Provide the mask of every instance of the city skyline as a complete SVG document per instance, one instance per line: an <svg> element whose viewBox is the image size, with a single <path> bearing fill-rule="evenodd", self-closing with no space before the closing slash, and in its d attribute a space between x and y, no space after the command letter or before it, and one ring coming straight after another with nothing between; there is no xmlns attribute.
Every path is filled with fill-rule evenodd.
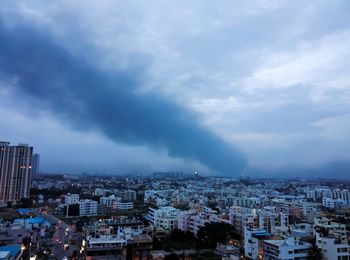
<svg viewBox="0 0 350 260"><path fill-rule="evenodd" d="M30 143L40 155L40 169L44 172L100 172L122 174L130 172L177 171L189 172L198 171L210 175L238 176L243 173L254 176L283 176L328 177L348 178L350 141L349 62L350 23L348 19L349 2L345 1L312 3L283 1L250 1L242 3L212 3L192 2L163 3L156 1L152 5L111 1L86 3L69 1L38 1L28 4L4 0L0 5L0 117L1 140L13 143Z"/></svg>

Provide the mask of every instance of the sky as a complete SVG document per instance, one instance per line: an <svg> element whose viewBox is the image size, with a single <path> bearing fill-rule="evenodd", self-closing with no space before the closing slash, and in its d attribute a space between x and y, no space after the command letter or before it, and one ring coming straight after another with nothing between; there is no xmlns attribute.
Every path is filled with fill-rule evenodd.
<svg viewBox="0 0 350 260"><path fill-rule="evenodd" d="M148 173L154 171L198 171L207 174L233 176L249 173L249 169L263 169L266 175L277 169L331 169L330 165L340 164L347 168L350 160L350 23L350 1L285 1L281 0L213 1L93 1L0 1L0 119L0 139L14 143L30 143L41 156L40 171L45 172L81 172L117 174Z"/></svg>

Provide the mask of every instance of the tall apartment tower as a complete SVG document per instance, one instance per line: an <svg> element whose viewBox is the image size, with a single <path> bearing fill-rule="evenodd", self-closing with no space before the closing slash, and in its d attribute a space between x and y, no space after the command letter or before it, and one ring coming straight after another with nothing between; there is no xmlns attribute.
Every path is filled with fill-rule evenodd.
<svg viewBox="0 0 350 260"><path fill-rule="evenodd" d="M40 159L40 155L38 154L33 154L32 167L32 180L33 180L39 177L38 175L39 171Z"/></svg>
<svg viewBox="0 0 350 260"><path fill-rule="evenodd" d="M30 185L31 181L32 163L33 147L31 147L26 144L19 144L16 146L11 146L9 142L0 142L0 203L13 202L20 200L22 198L29 198Z"/></svg>

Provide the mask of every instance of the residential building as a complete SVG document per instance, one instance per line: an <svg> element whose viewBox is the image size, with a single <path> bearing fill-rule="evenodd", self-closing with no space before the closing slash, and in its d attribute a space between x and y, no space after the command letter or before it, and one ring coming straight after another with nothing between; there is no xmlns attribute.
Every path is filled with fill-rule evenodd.
<svg viewBox="0 0 350 260"><path fill-rule="evenodd" d="M343 224L336 222L324 217L319 218L315 218L315 223L314 227L316 238L316 245L321 251L323 255L324 259L346 260L350 260L350 244L348 240L350 233L347 229L345 224Z"/></svg>
<svg viewBox="0 0 350 260"><path fill-rule="evenodd" d="M121 192L121 197L123 202L132 202L136 200L137 196L137 195L136 191L132 190L129 190Z"/></svg>
<svg viewBox="0 0 350 260"><path fill-rule="evenodd" d="M262 257L263 253L263 241L267 239L270 239L271 235L270 233L266 232L266 230L262 229L254 229L245 227L244 232L244 254L246 258L251 259L258 259Z"/></svg>
<svg viewBox="0 0 350 260"><path fill-rule="evenodd" d="M294 237L289 237L279 240L267 240L263 241L263 259L266 260L305 260L309 259L309 251L312 246L310 243L303 242L299 240Z"/></svg>
<svg viewBox="0 0 350 260"><path fill-rule="evenodd" d="M156 228L161 228L167 231L177 228L177 217L180 211L172 207L162 207L158 209L153 208L149 208L149 214L146 216L152 226Z"/></svg>
<svg viewBox="0 0 350 260"><path fill-rule="evenodd" d="M134 208L134 203L132 202L116 202L116 206L115 207L116 209L125 210L130 210Z"/></svg>
<svg viewBox="0 0 350 260"><path fill-rule="evenodd" d="M70 205L71 204L75 204L79 203L79 194L72 194L68 193L68 194L62 196L62 204Z"/></svg>
<svg viewBox="0 0 350 260"><path fill-rule="evenodd" d="M345 200L338 198L337 199L329 198L324 197L322 200L322 206L326 207L327 208L333 209L337 209L342 207L348 203Z"/></svg>
<svg viewBox="0 0 350 260"><path fill-rule="evenodd" d="M117 202L121 201L121 198L119 197L114 196L116 195L111 195L108 197L100 197L100 204L104 205L110 208L116 208L116 206Z"/></svg>
<svg viewBox="0 0 350 260"><path fill-rule="evenodd" d="M80 216L84 216L97 215L98 203L96 201L92 200L84 199L86 200L81 200L79 201L80 209Z"/></svg>
<svg viewBox="0 0 350 260"><path fill-rule="evenodd" d="M31 181L32 165L33 147L31 147L26 144L19 144L15 146L11 146L9 142L0 142L0 204L3 204L7 202L15 202L20 200L23 198L29 198L29 196Z"/></svg>

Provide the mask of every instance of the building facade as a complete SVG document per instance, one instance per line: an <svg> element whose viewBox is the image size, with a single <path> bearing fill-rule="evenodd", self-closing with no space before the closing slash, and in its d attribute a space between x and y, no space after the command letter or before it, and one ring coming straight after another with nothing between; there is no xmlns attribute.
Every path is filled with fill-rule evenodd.
<svg viewBox="0 0 350 260"><path fill-rule="evenodd" d="M293 237L288 237L281 240L265 240L263 243L263 259L266 260L306 260L310 259L309 256L309 251L312 245L308 243L298 240Z"/></svg>
<svg viewBox="0 0 350 260"><path fill-rule="evenodd" d="M31 147L26 144L20 144L16 146L11 146L9 142L0 142L0 203L13 202L18 201L23 198L29 198L29 196L31 181L32 165L33 147Z"/></svg>
<svg viewBox="0 0 350 260"><path fill-rule="evenodd" d="M39 177L39 170L40 160L40 156L39 154L35 154L33 155L32 166L32 180L34 180Z"/></svg>

